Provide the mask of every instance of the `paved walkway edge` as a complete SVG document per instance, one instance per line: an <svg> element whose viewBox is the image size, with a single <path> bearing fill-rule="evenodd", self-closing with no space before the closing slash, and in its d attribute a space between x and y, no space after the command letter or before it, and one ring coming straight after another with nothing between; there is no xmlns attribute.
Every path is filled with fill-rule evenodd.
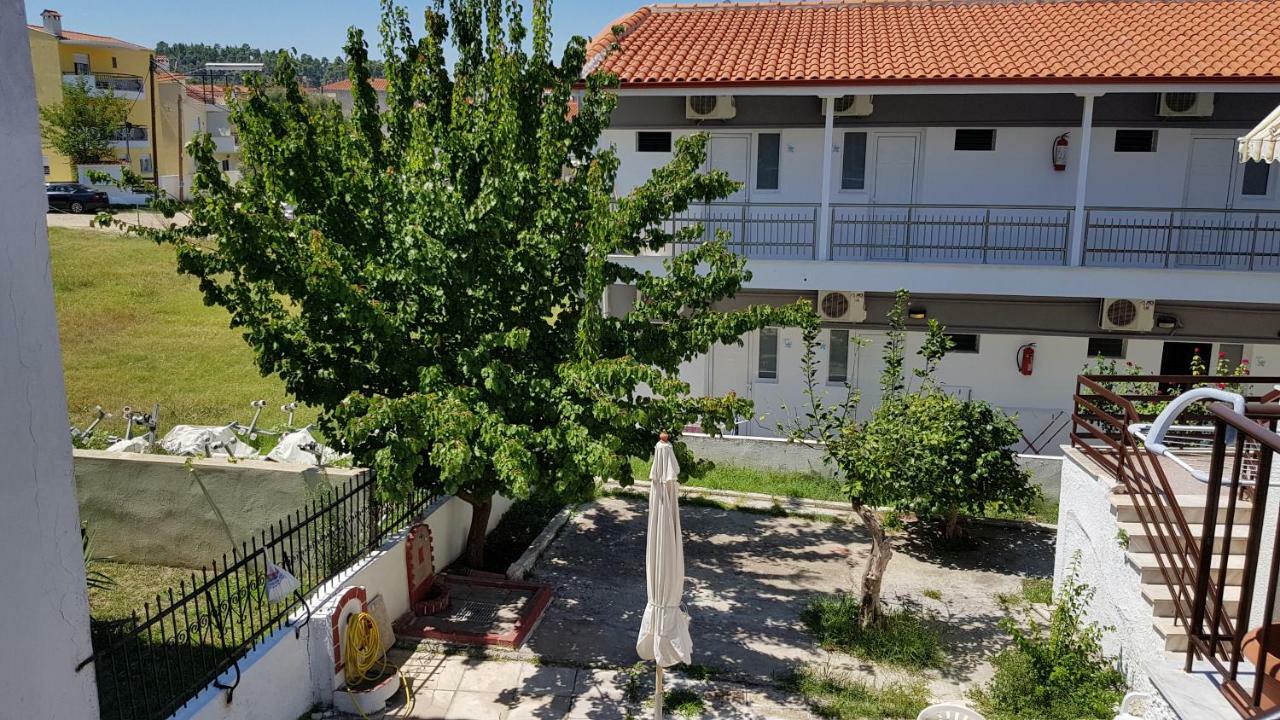
<svg viewBox="0 0 1280 720"><path fill-rule="evenodd" d="M562 527L567 523L573 512L575 506L567 506L552 518L521 556L509 566L506 572L506 577L510 580L523 580L554 539Z"/></svg>

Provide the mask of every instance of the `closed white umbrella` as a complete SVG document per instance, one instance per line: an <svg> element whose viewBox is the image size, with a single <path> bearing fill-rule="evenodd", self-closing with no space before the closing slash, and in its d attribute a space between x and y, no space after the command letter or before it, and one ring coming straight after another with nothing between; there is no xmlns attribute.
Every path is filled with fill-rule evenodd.
<svg viewBox="0 0 1280 720"><path fill-rule="evenodd" d="M662 718L663 682L663 668L690 661L692 646L688 625L689 620L681 605L684 581L684 563L678 501L678 481L679 465L665 431L655 449L654 460L650 475L651 482L646 550L646 574L647 600L637 642L637 653L641 659L656 661L655 718Z"/></svg>

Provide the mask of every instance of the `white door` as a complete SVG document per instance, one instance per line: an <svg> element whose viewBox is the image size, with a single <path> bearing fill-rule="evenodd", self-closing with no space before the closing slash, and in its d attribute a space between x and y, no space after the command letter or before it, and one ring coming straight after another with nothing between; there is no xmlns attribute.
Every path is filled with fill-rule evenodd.
<svg viewBox="0 0 1280 720"><path fill-rule="evenodd" d="M881 135L875 137L872 202L876 206L873 221L874 232L870 250L870 258L884 260L908 260L906 249L909 237L909 205L914 197L918 137L914 135Z"/></svg>
<svg viewBox="0 0 1280 720"><path fill-rule="evenodd" d="M1202 209L1229 209L1233 194L1233 175L1236 163L1235 142L1232 138L1212 137L1196 137L1192 142L1184 207ZM1175 239L1173 264L1183 266L1203 266L1219 264L1224 232L1222 228L1229 214L1224 212L1183 212L1176 221L1179 227L1173 235Z"/></svg>
<svg viewBox="0 0 1280 720"><path fill-rule="evenodd" d="M740 183L739 189L729 196L713 203L706 209L706 237L711 240L720 229L730 233L730 248L740 252L744 251L748 242L746 222L746 204L749 200L750 146L750 135L713 134L708 145L708 164L710 168L726 172L732 180Z"/></svg>

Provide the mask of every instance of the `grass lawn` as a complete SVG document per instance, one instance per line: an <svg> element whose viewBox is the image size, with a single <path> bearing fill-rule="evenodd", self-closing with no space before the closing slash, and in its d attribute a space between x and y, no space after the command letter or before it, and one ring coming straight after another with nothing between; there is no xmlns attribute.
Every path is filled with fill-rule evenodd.
<svg viewBox="0 0 1280 720"><path fill-rule="evenodd" d="M146 240L97 230L51 228L49 233L53 283L60 330L70 421L80 428L89 422L96 404L114 416L100 424L99 430L122 435L120 408L126 405L149 410L153 403L160 403L161 432L179 423L222 424L237 420L247 424L251 416L250 400L268 400L260 422L265 427L284 425L285 417L278 407L289 400L276 377L262 377L240 332L229 328L226 310L205 305L194 278L176 273L174 251ZM316 412L302 407L294 419L298 426L314 419Z"/></svg>
<svg viewBox="0 0 1280 720"><path fill-rule="evenodd" d="M685 484L710 489L757 493L793 498L804 498L844 502L848 499L840 491L839 483L835 479L815 473L779 472L732 466L718 466L701 477L691 479ZM648 462L632 459L633 478L637 480L647 480L650 466Z"/></svg>
<svg viewBox="0 0 1280 720"><path fill-rule="evenodd" d="M154 611L156 595L160 593L167 607L168 603L167 591L174 587L176 596L179 581L186 581L189 588L192 570L185 568L94 560L90 569L104 573L115 582L110 588L91 588L88 594L92 619L105 621L127 619L135 610L141 615L145 603L149 603Z"/></svg>

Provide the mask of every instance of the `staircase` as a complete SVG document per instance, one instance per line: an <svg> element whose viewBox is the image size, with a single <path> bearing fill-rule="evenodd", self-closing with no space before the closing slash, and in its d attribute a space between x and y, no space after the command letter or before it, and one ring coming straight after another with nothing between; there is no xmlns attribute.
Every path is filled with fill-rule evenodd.
<svg viewBox="0 0 1280 720"><path fill-rule="evenodd" d="M1153 550L1153 539L1149 537L1139 515L1140 509L1131 495L1116 494L1111 496L1110 501L1117 524L1128 536L1127 559L1129 565L1138 573L1142 596L1152 608L1154 630L1163 639L1166 651L1184 654L1188 645L1185 623L1175 620L1174 600ZM1238 609L1245 562L1245 542L1253 506L1241 500L1236 507L1223 593L1224 609L1233 614ZM1199 537L1205 514L1205 496L1177 495L1175 498L1185 517L1193 537ZM1216 551L1211 564L1216 580L1221 556ZM1221 507L1218 512L1219 522L1226 521L1226 507ZM1220 539L1215 548L1221 548ZM1219 524L1220 533L1225 528Z"/></svg>

